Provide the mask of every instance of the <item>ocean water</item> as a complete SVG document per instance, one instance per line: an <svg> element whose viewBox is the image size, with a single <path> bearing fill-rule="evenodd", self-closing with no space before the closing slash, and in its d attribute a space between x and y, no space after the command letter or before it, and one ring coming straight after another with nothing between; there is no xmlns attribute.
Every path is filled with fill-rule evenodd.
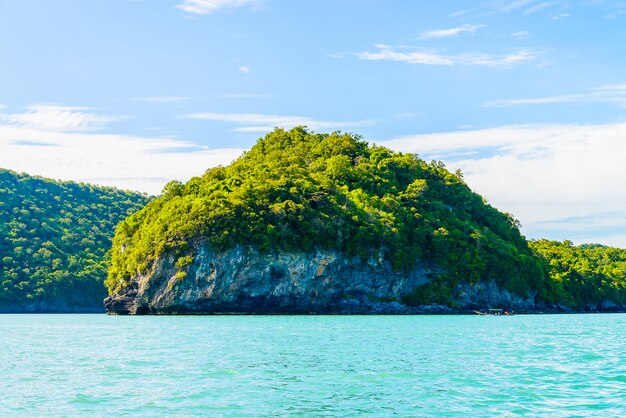
<svg viewBox="0 0 626 418"><path fill-rule="evenodd" d="M558 416L626 416L626 314L592 314L497 317L463 316L208 316L110 317L103 315L0 315L0 416L7 416L315 416L456 416L461 417Z"/></svg>

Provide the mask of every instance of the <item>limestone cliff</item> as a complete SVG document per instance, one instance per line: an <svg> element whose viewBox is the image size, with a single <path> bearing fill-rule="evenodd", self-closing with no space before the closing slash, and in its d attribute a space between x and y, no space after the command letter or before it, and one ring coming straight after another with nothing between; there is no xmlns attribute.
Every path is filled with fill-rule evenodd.
<svg viewBox="0 0 626 418"><path fill-rule="evenodd" d="M108 313L278 313L339 313L344 312L365 313L375 309L385 311L385 306L375 306L377 301L399 299L414 288L428 281L429 270L418 266L408 274L394 272L388 262L370 259L367 263L355 257L347 258L334 251L317 251L307 254L303 253L261 254L252 249L239 246L223 252L215 252L209 244L204 243L197 246L194 260L182 270L176 266L176 259L171 256L160 259L154 266L151 273L139 276L123 289L106 299L105 306ZM394 310L393 304L388 310Z"/></svg>
<svg viewBox="0 0 626 418"><path fill-rule="evenodd" d="M454 312L450 308L438 305L408 306L402 302L414 289L428 282L437 271L424 265L417 264L407 274L394 271L388 261L371 259L364 261L357 257L347 257L335 251L323 250L307 253L262 254L253 249L240 246L221 252L215 252L207 242L196 245L193 261L182 268L177 266L177 258L168 255L157 261L150 273L137 276L126 286L104 300L108 314L214 314L237 313L273 314L304 313L331 314L397 314ZM528 311L534 308L533 298L523 299L501 290L493 283L474 286L465 285L457 289L457 311L485 308L495 306Z"/></svg>

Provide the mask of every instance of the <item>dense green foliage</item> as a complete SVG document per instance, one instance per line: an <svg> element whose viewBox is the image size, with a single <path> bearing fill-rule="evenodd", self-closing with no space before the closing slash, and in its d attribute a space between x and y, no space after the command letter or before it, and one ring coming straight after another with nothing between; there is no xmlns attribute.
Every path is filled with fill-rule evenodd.
<svg viewBox="0 0 626 418"><path fill-rule="evenodd" d="M262 252L311 251L317 248L337 249L350 255L388 259L398 271L412 268L416 262L428 264L440 273L403 300L410 304L433 303L452 304L456 283L494 280L501 286L521 295L536 290L537 299L576 307L593 306L606 299L626 306L626 250L599 245L574 245L569 241L536 240L528 244L520 234L515 219L494 209L466 186L460 173L449 173L440 161L428 163L411 154L404 154L369 145L353 134L314 134L300 127L290 131L274 130L230 166L214 168L184 184L174 181L166 186L161 196L144 206L150 199L140 194L69 182L59 182L0 169L0 311L31 306L86 308L98 307L107 292L102 283L108 269L106 284L111 292L126 284L132 276L149 270L152 262L165 253L176 254L179 275L184 276L185 267L193 261L193 242L207 240L219 250L238 245L252 245ZM108 252L114 225L118 225L113 242L112 261Z"/></svg>
<svg viewBox="0 0 626 418"><path fill-rule="evenodd" d="M300 127L287 131L278 129L259 140L253 148L229 166L214 168L184 184L172 182L166 186L161 196L119 225L113 242L112 263L106 283L111 292L125 285L131 277L149 270L153 261L164 253L172 253L182 258L192 256L190 242L206 239L219 250L239 244L251 245L264 252L291 251L310 251L316 248L336 249L350 255L388 259L397 270L410 269L417 261L428 263L441 272L434 285L435 293L421 291L406 300L409 304L449 299L449 292L455 283L494 280L503 287L518 293L525 293L544 277L539 261L520 234L516 220L511 216L497 211L466 186L460 173L449 173L441 162L428 163L411 154L396 153L382 147L370 146L355 135L338 133L317 134Z"/></svg>
<svg viewBox="0 0 626 418"><path fill-rule="evenodd" d="M626 249L622 249L595 244L586 244L575 247L571 241L562 242L545 240L539 240L530 242L531 247L539 254L544 257L549 266L550 281L546 285L544 299L566 304L572 307L579 307L587 305L595 305L604 299L611 300L622 305L626 304Z"/></svg>
<svg viewBox="0 0 626 418"><path fill-rule="evenodd" d="M106 292L103 283L109 263L108 251L115 226L119 221L145 205L148 198L140 194L70 182L60 182L0 169L0 311L7 309L19 309L29 306L49 306L51 310L65 306L73 308L100 306Z"/></svg>

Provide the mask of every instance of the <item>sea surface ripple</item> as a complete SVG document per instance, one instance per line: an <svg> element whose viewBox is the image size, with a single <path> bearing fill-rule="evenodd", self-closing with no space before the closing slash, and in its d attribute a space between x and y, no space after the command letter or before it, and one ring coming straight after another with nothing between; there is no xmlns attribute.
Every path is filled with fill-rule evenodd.
<svg viewBox="0 0 626 418"><path fill-rule="evenodd" d="M188 316L110 317L103 315L0 315L0 416L351 416L484 417L543 416L626 417L626 314L591 314L496 317L464 316Z"/></svg>

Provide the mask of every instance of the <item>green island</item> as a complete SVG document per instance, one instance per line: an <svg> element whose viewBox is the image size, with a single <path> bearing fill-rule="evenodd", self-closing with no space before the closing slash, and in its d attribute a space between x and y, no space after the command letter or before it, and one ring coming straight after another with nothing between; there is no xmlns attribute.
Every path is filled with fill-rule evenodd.
<svg viewBox="0 0 626 418"><path fill-rule="evenodd" d="M253 297L234 277L226 264L220 268L201 265L199 253L208 251L216 258L236 247L253 248L252 258L263 258L265 264L271 264L283 254L309 254L321 249L337 253L349 258L353 271L362 271L365 263L375 260L380 268L388 266L402 277L408 277L419 268L427 280L416 280L414 287L381 294L380 286L373 284L365 291L348 284L331 292L344 293L336 298L399 302L407 306L438 305L454 308L482 308L493 302L480 295L462 303L463 295L486 283L513 296L498 300L516 307L515 297L524 302L521 309L583 309L603 303L616 305L624 302L624 272L621 264L625 251L600 246L580 247L546 241L529 242L520 234L518 221L511 215L497 211L466 185L460 172L452 173L439 161L427 162L412 154L405 154L369 144L356 135L337 132L329 134L314 133L300 127L287 131L278 129L261 138L253 148L229 166L213 168L185 183L171 182L165 187L162 195L119 224L113 241L112 262L106 283L114 301L117 293L124 300L125 287L137 281L149 282L152 289L143 297L169 301L170 306L144 306L140 310L169 312L170 307L187 311L238 310L227 302L229 295L213 293L212 298L225 300L223 306L208 306L201 300L185 300L179 297L202 275L203 268L220 273L239 300ZM287 308L274 301L256 301L257 309L280 312ZM293 267L287 261L275 269L296 276L303 263ZM253 266L245 274L264 278L263 267ZM303 298L307 290L282 293L283 298ZM257 288L257 292L277 292L271 283ZM326 311L309 303L300 310ZM269 274L268 282L281 280ZM341 271L334 271L334 279L341 277Z"/></svg>
<svg viewBox="0 0 626 418"><path fill-rule="evenodd" d="M109 251L115 225L123 219L146 204L150 198L142 194L71 182L61 182L0 169L0 312L103 312L102 299L107 295L103 283L110 260Z"/></svg>
<svg viewBox="0 0 626 418"><path fill-rule="evenodd" d="M498 212L466 186L460 173L449 173L441 162L428 163L411 154L396 153L381 147L371 147L354 134L312 134L301 127L289 131L277 130L264 137L248 152L230 166L214 168L184 184L172 182L166 186L162 195L119 225L113 242L112 265L106 283L111 292L124 285L137 271L145 272L156 258L169 251L187 252L190 241L205 236L217 249L226 249L238 244L252 245L262 252L298 251L309 252L318 247L333 249L349 255L357 255L365 259L374 252L389 260L396 270L410 269L417 259L423 259L443 269L436 282L439 292L433 297L443 303L449 296L445 289L463 280L473 282L488 278L509 289L525 293L542 279L540 262L521 235L512 216Z"/></svg>
<svg viewBox="0 0 626 418"><path fill-rule="evenodd" d="M418 313L432 305L442 312L461 312L497 306L524 311L621 311L626 303L626 250L594 244L575 246L569 241L527 240L520 234L519 223L512 215L498 211L467 186L461 172L450 173L440 161L427 162L416 156L369 144L357 135L338 132L316 133L300 127L289 130L275 129L229 166L212 168L185 183L170 181L157 198L109 188L46 179L0 170L0 311L100 311L108 290L108 313L217 313L221 312Z"/></svg>

